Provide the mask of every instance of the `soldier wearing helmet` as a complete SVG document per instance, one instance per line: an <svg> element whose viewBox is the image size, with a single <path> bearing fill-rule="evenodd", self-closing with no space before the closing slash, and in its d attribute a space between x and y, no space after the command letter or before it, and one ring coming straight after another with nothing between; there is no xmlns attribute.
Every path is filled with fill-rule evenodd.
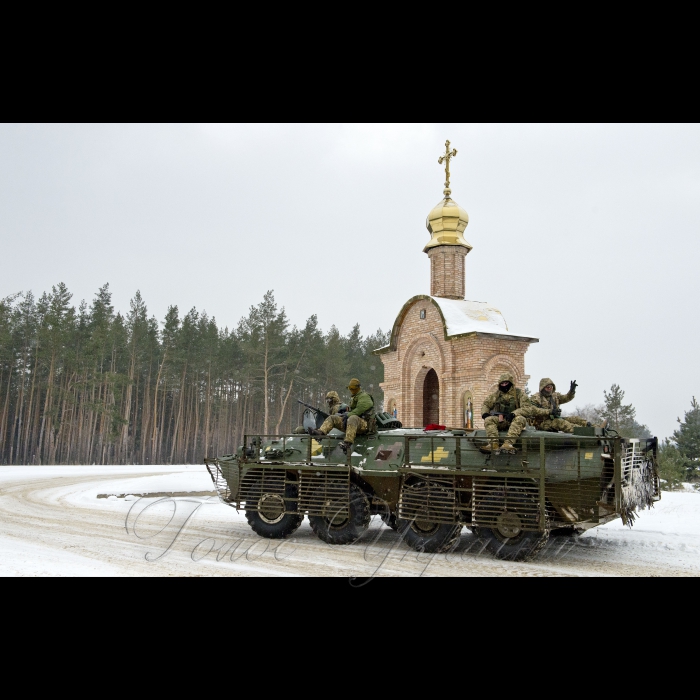
<svg viewBox="0 0 700 700"><path fill-rule="evenodd" d="M345 454L354 441L357 434L372 432L376 429L376 422L373 397L362 389L358 379L352 378L347 387L353 398L347 410L329 415L319 429L308 429L310 435L327 435L331 429L336 428L345 432L345 439L339 444Z"/></svg>
<svg viewBox="0 0 700 700"><path fill-rule="evenodd" d="M530 423L539 430L550 431L562 431L568 433L573 433L574 426L592 426L587 420L576 416L569 416L561 418L560 404L567 403L574 398L577 385L576 381L571 381L569 392L565 394L557 393L555 383L549 378L544 378L540 381L538 394L530 397L531 404Z"/></svg>
<svg viewBox="0 0 700 700"><path fill-rule="evenodd" d="M341 402L338 393L334 391L328 391L325 398L327 413L329 415L341 414L348 410L347 404ZM293 432L296 434L307 434L307 428L300 424Z"/></svg>
<svg viewBox="0 0 700 700"><path fill-rule="evenodd" d="M328 416L329 415L341 414L348 410L347 404L341 402L338 393L334 391L328 391L325 398ZM302 424L293 431L296 435L301 433L307 434L307 429Z"/></svg>
<svg viewBox="0 0 700 700"><path fill-rule="evenodd" d="M347 404L341 402L338 393L334 391L329 391L326 395L326 403L328 410L328 414L331 415L337 414L345 412L348 408Z"/></svg>
<svg viewBox="0 0 700 700"><path fill-rule="evenodd" d="M481 449L485 452L503 452L515 454L513 442L527 425L527 418L529 414L529 399L523 390L515 387L513 374L505 372L499 377L498 390L487 397L482 406L482 415L489 444ZM499 430L508 430L506 439L499 448Z"/></svg>

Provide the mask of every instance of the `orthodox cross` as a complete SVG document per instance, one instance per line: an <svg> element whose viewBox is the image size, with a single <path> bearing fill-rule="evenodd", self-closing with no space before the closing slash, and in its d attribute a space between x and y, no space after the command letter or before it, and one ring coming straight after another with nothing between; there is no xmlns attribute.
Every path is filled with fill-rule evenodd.
<svg viewBox="0 0 700 700"><path fill-rule="evenodd" d="M449 167L451 158L455 157L458 154L456 149L449 150L450 142L448 139L445 143L445 154L439 157L438 161L439 165L445 162L445 169L446 177L444 194L446 199L451 195L450 184L450 172Z"/></svg>

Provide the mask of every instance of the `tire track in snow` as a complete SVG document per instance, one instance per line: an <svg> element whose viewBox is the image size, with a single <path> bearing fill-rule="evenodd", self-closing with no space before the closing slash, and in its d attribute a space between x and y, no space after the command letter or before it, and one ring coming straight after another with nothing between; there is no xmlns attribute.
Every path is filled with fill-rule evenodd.
<svg viewBox="0 0 700 700"><path fill-rule="evenodd" d="M20 550L25 542L28 554L40 547L60 558L62 551L105 567L106 573L130 576L191 576L214 575L243 576L502 576L683 576L700 574L697 555L684 562L682 552L697 551L698 541L660 533L594 529L579 539L563 542L554 539L542 555L531 563L501 562L479 548L476 538L465 530L455 551L448 555L420 555L401 543L396 533L380 525L376 516L364 542L334 548L315 538L306 520L291 540L273 541L255 537L242 516L227 506L204 499L180 498L150 506L139 518L135 536L133 526L128 532L124 525L128 509L147 505L95 499L94 506L70 498L92 487L108 491L108 483L134 477L132 470L123 473L41 476L23 482L4 478L0 484L0 535ZM182 520L188 508L198 508L177 538L178 519L160 533L176 505ZM162 471L139 473L139 477L164 476Z"/></svg>

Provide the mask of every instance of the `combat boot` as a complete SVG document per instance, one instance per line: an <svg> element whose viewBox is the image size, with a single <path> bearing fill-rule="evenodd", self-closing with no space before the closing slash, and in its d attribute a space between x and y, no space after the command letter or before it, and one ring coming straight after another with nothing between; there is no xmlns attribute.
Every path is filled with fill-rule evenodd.
<svg viewBox="0 0 700 700"><path fill-rule="evenodd" d="M307 433L312 436L325 436L325 432L324 434L320 429L311 428L307 428Z"/></svg>
<svg viewBox="0 0 700 700"><path fill-rule="evenodd" d="M340 449L344 452L343 453L347 455L348 448L350 448L352 444L345 441L341 441L339 444Z"/></svg>
<svg viewBox="0 0 700 700"><path fill-rule="evenodd" d="M490 454L500 454L499 442L496 438L488 444L479 448L483 453Z"/></svg>
<svg viewBox="0 0 700 700"><path fill-rule="evenodd" d="M510 439L506 439L501 447L501 451L508 454L515 454L516 450L513 444L511 443Z"/></svg>

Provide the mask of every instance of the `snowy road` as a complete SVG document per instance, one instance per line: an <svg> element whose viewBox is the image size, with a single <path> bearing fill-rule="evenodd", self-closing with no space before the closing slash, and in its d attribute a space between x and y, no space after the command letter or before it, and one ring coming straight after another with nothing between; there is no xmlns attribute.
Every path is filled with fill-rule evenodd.
<svg viewBox="0 0 700 700"><path fill-rule="evenodd" d="M555 538L533 563L513 563L496 560L464 529L457 551L447 555L419 555L400 542L398 536L375 517L362 542L347 547L332 547L315 538L306 520L291 540L273 541L260 539L250 530L243 515L207 496L213 486L203 465L177 467L0 467L0 576L54 575L109 576L227 575L232 576L332 576L355 577L392 576L700 576L700 493L666 493L653 510L642 512L632 530L617 521L592 530L577 539ZM138 494L191 494L170 498L139 498Z"/></svg>

